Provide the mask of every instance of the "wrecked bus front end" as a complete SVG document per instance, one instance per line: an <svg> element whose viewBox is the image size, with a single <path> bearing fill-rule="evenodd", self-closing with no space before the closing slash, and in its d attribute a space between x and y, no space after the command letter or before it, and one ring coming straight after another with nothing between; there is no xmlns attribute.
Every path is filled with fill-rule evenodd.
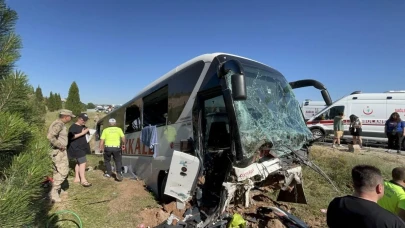
<svg viewBox="0 0 405 228"><path fill-rule="evenodd" d="M259 63L230 56L222 57L223 61L218 65L218 70L216 74L220 81L221 87L221 98L213 101L211 107L207 100L197 101L199 109L194 117L198 120L197 133L195 139L196 157L176 151L171 164L168 182L174 183L173 180L169 181L171 172L178 172L180 163L188 163L196 173L199 166L198 178L194 178L192 191L180 193L180 187L173 186L166 186L165 193L177 199L179 207L193 196L192 204L198 208L201 215L201 221L195 222L196 227L219 227L226 222L226 215L239 212L238 208L253 208L255 192L265 189L272 191L280 190L278 200L299 203L306 203L302 185L302 175L299 154L305 156L307 152L307 146L313 137L306 125L299 106L291 87L284 77L278 71ZM175 157L183 157L176 161Z"/></svg>

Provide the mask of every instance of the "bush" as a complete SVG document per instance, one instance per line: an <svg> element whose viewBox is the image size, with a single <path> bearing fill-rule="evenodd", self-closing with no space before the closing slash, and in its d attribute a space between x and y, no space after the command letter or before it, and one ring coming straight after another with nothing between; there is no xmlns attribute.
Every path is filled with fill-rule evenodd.
<svg viewBox="0 0 405 228"><path fill-rule="evenodd" d="M47 205L43 196L45 194L44 190L41 186L41 182L43 181L45 176L51 172L52 163L49 157L49 144L41 129L36 127L30 128L19 128L19 134L24 134L29 133L29 138L23 150L11 157L11 165L1 173L0 190L0 227L20 227L28 224L32 224L41 219L41 215L47 207ZM15 118L9 113L0 113L0 123L8 123L9 127L24 126L26 124L23 118ZM14 142L18 143L18 139L9 136L9 143Z"/></svg>
<svg viewBox="0 0 405 228"><path fill-rule="evenodd" d="M41 220L47 209L47 204L43 202L45 191L41 186L44 176L51 174L52 164L49 155L50 145L43 132L44 126L45 114L29 84L26 76L20 72L16 72L0 79L0 168L0 227L19 227L29 224L33 224L37 221Z"/></svg>
<svg viewBox="0 0 405 228"><path fill-rule="evenodd" d="M89 109L95 109L96 107L96 105L90 102L91 103L88 103L86 108Z"/></svg>

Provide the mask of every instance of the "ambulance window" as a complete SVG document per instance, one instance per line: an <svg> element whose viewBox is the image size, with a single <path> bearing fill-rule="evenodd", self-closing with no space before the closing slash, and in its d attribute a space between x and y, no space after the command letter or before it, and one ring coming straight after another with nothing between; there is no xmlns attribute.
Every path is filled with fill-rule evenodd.
<svg viewBox="0 0 405 228"><path fill-rule="evenodd" d="M130 133L138 131L142 130L141 129L141 114L140 110L139 105L135 104L140 102L135 102L135 103L127 108L125 114L125 133Z"/></svg>
<svg viewBox="0 0 405 228"><path fill-rule="evenodd" d="M333 120L335 116L336 117L340 113L344 113L344 107L346 106L334 106L324 113L325 120Z"/></svg>

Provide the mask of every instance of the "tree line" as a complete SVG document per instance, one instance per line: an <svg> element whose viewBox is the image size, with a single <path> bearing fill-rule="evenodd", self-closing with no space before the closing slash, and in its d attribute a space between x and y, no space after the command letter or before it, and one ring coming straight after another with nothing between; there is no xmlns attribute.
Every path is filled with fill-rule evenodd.
<svg viewBox="0 0 405 228"><path fill-rule="evenodd" d="M47 111L51 112L59 110L64 108L72 111L75 115L79 115L82 112L88 109L92 109L96 107L93 103L84 104L80 99L80 95L78 86L76 82L73 82L70 87L66 101L66 103L62 102L62 99L59 93L50 92L49 97L44 97L40 86L37 87L35 91L36 98L39 103L41 107L45 112Z"/></svg>

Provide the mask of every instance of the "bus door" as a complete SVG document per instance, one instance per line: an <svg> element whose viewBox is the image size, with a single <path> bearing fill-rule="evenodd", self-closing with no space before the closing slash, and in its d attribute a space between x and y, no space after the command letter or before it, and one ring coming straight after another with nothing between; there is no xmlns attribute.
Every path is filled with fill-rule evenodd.
<svg viewBox="0 0 405 228"><path fill-rule="evenodd" d="M197 148L197 157L183 152L174 151L165 190L165 194L173 197L182 202L189 200L193 196L193 191L197 185L197 176L200 181L198 186L202 191L201 201L205 204L211 204L205 206L217 205L220 199L219 194L222 188L222 184L225 179L225 175L226 169L224 168L229 160L226 154L230 149L231 142L228 116L225 107L224 99L221 90L216 90L209 93L200 93L198 96L198 126L194 129L198 129L198 137L195 137L194 142Z"/></svg>

